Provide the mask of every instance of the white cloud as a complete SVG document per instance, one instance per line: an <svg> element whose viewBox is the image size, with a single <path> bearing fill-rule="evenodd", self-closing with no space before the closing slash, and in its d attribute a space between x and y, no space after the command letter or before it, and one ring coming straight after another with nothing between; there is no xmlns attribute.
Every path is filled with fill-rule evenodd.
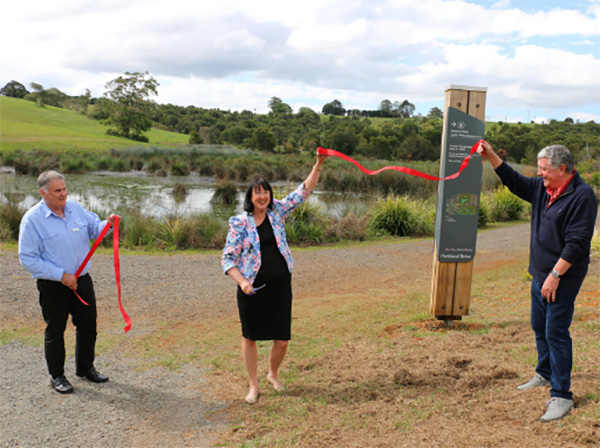
<svg viewBox="0 0 600 448"><path fill-rule="evenodd" d="M102 95L105 83L126 71L148 71L161 82L159 101L236 109L263 109L271 95L297 105L321 105L336 98L349 107L375 108L382 99L407 99L417 104L439 100L443 103L443 88L450 84L474 85L489 87L488 108L578 110L599 120L600 65L600 1L593 0L575 8L566 0L552 2L552 6L527 3L527 9L519 9L519 1L501 0L494 4L437 0L311 0L282 2L278 0L195 2L180 0L107 0L100 2L89 0L28 0L3 4L3 23L0 33L3 44L0 83L15 79L26 84L34 81L75 95L90 87L94 96Z"/></svg>

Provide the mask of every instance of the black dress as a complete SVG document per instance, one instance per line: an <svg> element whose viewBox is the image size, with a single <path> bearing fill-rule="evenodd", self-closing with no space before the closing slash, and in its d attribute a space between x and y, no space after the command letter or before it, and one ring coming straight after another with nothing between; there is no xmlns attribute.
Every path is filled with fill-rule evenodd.
<svg viewBox="0 0 600 448"><path fill-rule="evenodd" d="M250 340L291 340L291 322L292 300L291 275L284 257L279 251L268 216L257 228L260 240L261 256L261 266L253 284L254 288L264 286L251 296L246 296L238 286L237 301L243 337Z"/></svg>

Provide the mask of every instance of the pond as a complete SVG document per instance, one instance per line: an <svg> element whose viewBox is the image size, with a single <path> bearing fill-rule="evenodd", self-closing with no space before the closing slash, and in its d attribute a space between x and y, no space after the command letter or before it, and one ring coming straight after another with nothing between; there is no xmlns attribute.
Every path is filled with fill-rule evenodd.
<svg viewBox="0 0 600 448"><path fill-rule="evenodd" d="M242 211L242 204L247 184L238 185L238 204L235 208L213 205L210 201L218 184L213 177L202 177L196 174L184 177L158 177L141 171L128 173L98 172L83 174L70 174L66 176L69 199L79 202L85 207L101 214L126 210L139 210L142 214L159 219L168 216L178 216L185 217L199 214L210 213L225 218ZM319 204L327 215L340 217L350 213L361 215L365 213L377 199L373 196L362 194L322 192L317 190L309 199L310 202ZM0 171L0 202L14 201L27 210L40 200L35 177L19 175L4 167ZM186 184L187 194L176 198L173 192L177 183ZM271 185L275 188L286 189L295 188L297 184L276 182Z"/></svg>

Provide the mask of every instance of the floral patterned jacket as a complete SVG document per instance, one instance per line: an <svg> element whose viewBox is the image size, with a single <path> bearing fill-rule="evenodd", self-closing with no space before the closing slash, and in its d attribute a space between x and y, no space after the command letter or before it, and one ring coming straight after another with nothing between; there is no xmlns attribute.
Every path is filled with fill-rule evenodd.
<svg viewBox="0 0 600 448"><path fill-rule="evenodd" d="M261 265L260 241L254 218L252 213L245 212L230 218L226 242L221 260L222 268L225 273L232 268L237 267L245 278L251 283L255 280ZM271 224L278 248L286 261L290 272L293 268L293 259L287 242L285 230L285 219L293 210L307 199L310 194L302 183L296 190L281 200L273 199L272 209L267 209L267 215Z"/></svg>

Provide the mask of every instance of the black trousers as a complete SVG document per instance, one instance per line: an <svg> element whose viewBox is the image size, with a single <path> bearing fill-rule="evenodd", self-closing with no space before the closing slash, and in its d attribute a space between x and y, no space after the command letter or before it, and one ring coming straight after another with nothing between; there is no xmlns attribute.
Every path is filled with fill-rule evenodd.
<svg viewBox="0 0 600 448"><path fill-rule="evenodd" d="M76 328L76 344L75 353L76 373L81 374L85 373L93 367L95 355L95 345L97 333L96 319L97 315L95 294L92 280L89 273L78 278L77 292L90 306L84 305L74 293L73 291L59 282L47 280L37 280L37 287L40 293L39 300L46 325L44 341L45 357L50 375L54 377L64 375L65 351L64 334L69 314L72 316L72 321Z"/></svg>

